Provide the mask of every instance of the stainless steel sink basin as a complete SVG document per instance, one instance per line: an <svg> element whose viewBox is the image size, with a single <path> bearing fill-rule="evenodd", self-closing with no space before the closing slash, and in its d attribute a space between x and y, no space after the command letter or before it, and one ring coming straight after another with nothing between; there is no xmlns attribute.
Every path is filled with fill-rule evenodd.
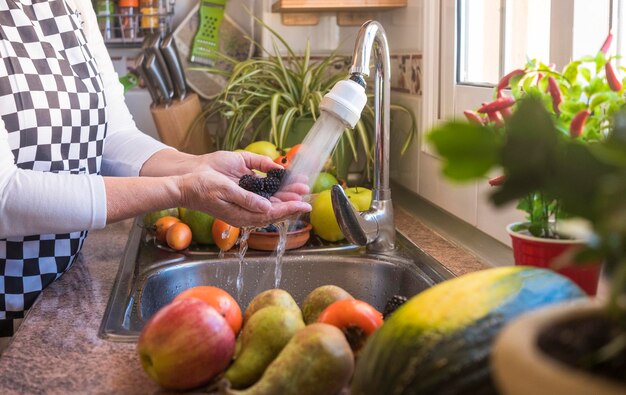
<svg viewBox="0 0 626 395"><path fill-rule="evenodd" d="M168 303L179 293L188 288L199 285L212 285L223 288L236 298L244 310L256 293L275 287L276 255L249 250L241 267L241 276L238 288L239 261L233 252L221 257L216 250L198 249L182 254L158 246L148 239L137 220L130 235L100 329L100 336L113 341L135 342L146 321L160 308ZM388 298L394 295L412 296L440 281L452 277L451 273L400 234L397 234L397 248L390 253L378 254L367 253L364 249L350 244L327 245L318 244L287 252L283 258L279 287L289 291L300 305L308 293L318 286L329 284L337 285L345 289L355 297L366 301L382 311Z"/></svg>

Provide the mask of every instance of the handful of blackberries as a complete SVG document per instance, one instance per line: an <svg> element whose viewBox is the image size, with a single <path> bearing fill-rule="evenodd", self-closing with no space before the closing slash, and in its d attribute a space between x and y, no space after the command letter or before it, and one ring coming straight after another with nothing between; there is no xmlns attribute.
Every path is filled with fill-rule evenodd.
<svg viewBox="0 0 626 395"><path fill-rule="evenodd" d="M268 199L278 191L286 174L286 169L273 169L268 171L266 177L258 177L254 175L245 175L240 178L239 182L239 186L245 189Z"/></svg>

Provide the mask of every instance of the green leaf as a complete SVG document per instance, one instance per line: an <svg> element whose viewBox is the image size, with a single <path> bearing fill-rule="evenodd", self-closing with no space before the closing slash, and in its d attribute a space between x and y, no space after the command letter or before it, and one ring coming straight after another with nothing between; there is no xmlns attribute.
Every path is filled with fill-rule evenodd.
<svg viewBox="0 0 626 395"><path fill-rule="evenodd" d="M575 61L568 64L563 72L563 76L573 85L576 81L578 74L578 66L579 66L581 62L579 61Z"/></svg>
<svg viewBox="0 0 626 395"><path fill-rule="evenodd" d="M500 138L491 128L471 124L456 122L448 122L430 132L427 137L428 141L433 145L437 152L444 160L443 171L446 176L457 181L469 181L485 175L491 168L497 164L500 145Z"/></svg>

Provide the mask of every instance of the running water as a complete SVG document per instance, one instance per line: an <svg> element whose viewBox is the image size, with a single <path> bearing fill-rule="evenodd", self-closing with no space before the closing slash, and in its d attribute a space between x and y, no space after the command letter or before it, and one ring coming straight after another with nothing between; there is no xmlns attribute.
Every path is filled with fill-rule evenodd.
<svg viewBox="0 0 626 395"><path fill-rule="evenodd" d="M251 232L254 230L254 227L243 227L241 230L241 234L239 242L239 250L237 255L239 263L238 274L236 280L237 300L241 301L243 288L243 263L245 254L248 248L248 244L247 241Z"/></svg>
<svg viewBox="0 0 626 395"><path fill-rule="evenodd" d="M289 221L282 221L276 224L279 234L279 241L277 245L276 256L275 268L274 275L274 288L279 288L282 275L282 260L285 250L286 243L287 239L287 234L289 226Z"/></svg>
<svg viewBox="0 0 626 395"><path fill-rule="evenodd" d="M289 186L294 183L307 183L311 189L324 165L338 142L346 126L343 122L336 117L326 112L322 111L320 116L306 136L294 160L290 166L287 176L279 192L276 195L280 200L282 191L288 191Z"/></svg>

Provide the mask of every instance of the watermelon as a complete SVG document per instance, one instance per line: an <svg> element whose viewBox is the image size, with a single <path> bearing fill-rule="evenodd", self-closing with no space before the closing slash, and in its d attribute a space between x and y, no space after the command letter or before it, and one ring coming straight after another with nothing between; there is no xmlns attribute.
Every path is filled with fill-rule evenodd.
<svg viewBox="0 0 626 395"><path fill-rule="evenodd" d="M525 312L549 304L584 297L584 292L568 279L550 270L520 266L489 269L461 276L441 283L415 296L399 308L368 340L359 358L351 389L351 395L461 394L497 394L490 375L489 358L492 344L497 334L508 321Z"/></svg>

